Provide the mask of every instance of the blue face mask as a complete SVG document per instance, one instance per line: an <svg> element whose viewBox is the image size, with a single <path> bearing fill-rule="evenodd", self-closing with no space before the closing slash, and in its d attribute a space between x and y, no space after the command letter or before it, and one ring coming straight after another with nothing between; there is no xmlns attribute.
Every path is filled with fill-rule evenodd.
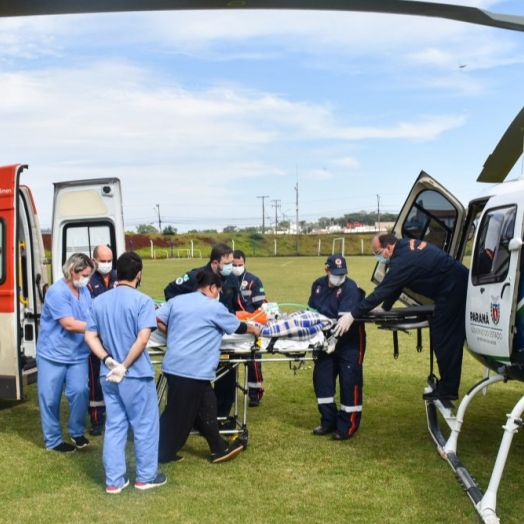
<svg viewBox="0 0 524 524"><path fill-rule="evenodd" d="M233 267L232 263L228 263L230 264L224 264L222 268L219 271L222 276L229 276L231 273L233 269Z"/></svg>
<svg viewBox="0 0 524 524"><path fill-rule="evenodd" d="M387 265L389 264L389 259L387 259L381 254L383 253L378 253L380 254L375 254L375 257L379 263Z"/></svg>

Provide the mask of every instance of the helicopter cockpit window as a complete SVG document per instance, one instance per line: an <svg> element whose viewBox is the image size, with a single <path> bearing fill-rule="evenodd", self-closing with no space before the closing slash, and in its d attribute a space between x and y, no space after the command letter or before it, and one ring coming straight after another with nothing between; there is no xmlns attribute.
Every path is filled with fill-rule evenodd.
<svg viewBox="0 0 524 524"><path fill-rule="evenodd" d="M407 214L408 218L404 223L402 229L402 237L407 238L422 239L435 245L443 250L448 251L450 247L452 237L456 224L458 212L451 202L438 192L431 190L424 190L417 197L415 202Z"/></svg>
<svg viewBox="0 0 524 524"><path fill-rule="evenodd" d="M505 280L508 272L510 259L510 252L508 248L509 242L514 236L516 210L515 205L510 207L500 208L486 212L479 227L478 238L472 265L472 280L474 285L484 284L494 282L499 282Z"/></svg>

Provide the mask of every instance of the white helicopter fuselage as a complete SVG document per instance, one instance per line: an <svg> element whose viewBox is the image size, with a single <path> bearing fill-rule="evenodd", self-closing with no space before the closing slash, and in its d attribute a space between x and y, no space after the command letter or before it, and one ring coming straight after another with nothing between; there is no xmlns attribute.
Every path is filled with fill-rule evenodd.
<svg viewBox="0 0 524 524"><path fill-rule="evenodd" d="M473 356L487 367L508 378L524 381L524 310L522 306L524 294L524 281L521 277L523 224L524 220L524 177L490 187L481 197L470 204L465 227L475 224L475 236L471 255L470 274L468 286L465 324L468 349Z"/></svg>

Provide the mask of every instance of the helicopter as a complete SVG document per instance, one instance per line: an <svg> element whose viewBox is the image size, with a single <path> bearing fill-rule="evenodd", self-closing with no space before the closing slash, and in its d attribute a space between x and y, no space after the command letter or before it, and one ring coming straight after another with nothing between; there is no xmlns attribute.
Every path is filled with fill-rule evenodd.
<svg viewBox="0 0 524 524"><path fill-rule="evenodd" d="M524 31L524 16L494 13L474 7L412 0L179 0L175 2L171 0L115 0L108 2L101 0L55 0L51 2L44 0L4 0L0 6L0 17L71 14L137 11L154 11L219 9L242 10L250 9L347 11L421 16L446 19L487 26L519 31Z"/></svg>
<svg viewBox="0 0 524 524"><path fill-rule="evenodd" d="M495 373L477 382L461 401L456 411L451 403L440 401L425 401L429 431L439 451L457 474L480 517L487 524L500 522L496 514L496 496L513 436L522 425L521 416L524 409L524 396L514 407L507 420L503 437L488 488L484 494L457 456L457 444L466 409L477 394L495 383L511 380L524 381L524 314L520 309L524 294L522 243L524 179L505 182L507 175L522 153L523 109L517 116L486 163L477 181L497 184L470 203L467 210L453 196L426 173L422 172L416 182L393 230L398 237L419 238L434 243L460 260L465 256L469 241L473 239L472 255L467 300L466 329L468 350L484 367ZM524 17L497 13L466 6L407 0L180 0L175 3L171 0L115 0L110 3L98 0L4 0L0 6L0 17L107 12L206 9L303 9L382 13L434 17L517 31L524 31ZM370 320L388 327L394 331L425 328L431 325L431 306L425 299L405 290L402 300L411 307ZM29 241L18 243L23 256L14 255L10 266L18 269L8 274L12 289L24 283L21 270L34 259L25 255ZM35 337L33 312L26 307L28 314L24 316L27 354L31 355ZM7 318L4 325L14 325L12 316L17 315L16 292L12 292L8 299L11 317ZM18 297L18 302L33 301L40 307L41 295L30 290L32 298L23 294ZM14 184L5 188L18 187L18 167L11 167L6 172ZM450 435L446 440L440 428L438 413L449 425ZM34 240L36 259L43 260L43 248ZM372 279L380 283L384 269L378 266ZM12 363L13 380L20 380L17 361ZM24 226L28 240L34 228ZM26 207L31 208L30 197L22 198ZM16 385L14 397L19 398L22 390ZM434 386L433 375L430 371L429 390ZM4 193L6 203L15 193ZM12 255L16 251L11 247L5 251ZM11 213L10 200L6 206Z"/></svg>
<svg viewBox="0 0 524 524"><path fill-rule="evenodd" d="M495 183L469 204L467 209L448 191L427 173L420 172L391 232L399 238L417 239L430 242L461 261L471 248L471 254L465 316L467 350L486 370L484 377L470 388L456 410L452 403L444 400L426 401L426 409L428 428L440 454L450 464L474 505L482 521L488 524L499 523L496 513L497 492L514 434L522 427L523 396L507 417L503 436L487 490L484 494L457 455L457 445L466 411L474 397L494 384L511 380L524 381L524 259L522 255L524 218L524 173L514 180L505 180L523 152L524 107L511 123L493 152L486 161L477 181L483 183ZM399 356L397 332L416 329L418 333L417 350L421 349L420 330L431 326L432 304L426 298L405 289L400 299L408 307L368 316L365 320L394 332L395 355ZM380 283L386 271L384 264L377 264L371 281ZM431 365L426 393L435 388L436 384L431 355ZM451 430L448 439L444 437L440 427L438 412Z"/></svg>

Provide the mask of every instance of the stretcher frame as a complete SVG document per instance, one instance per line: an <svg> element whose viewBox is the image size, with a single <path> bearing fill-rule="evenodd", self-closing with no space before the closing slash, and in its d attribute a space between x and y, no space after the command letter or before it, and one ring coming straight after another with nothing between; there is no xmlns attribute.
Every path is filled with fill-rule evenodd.
<svg viewBox="0 0 524 524"><path fill-rule="evenodd" d="M324 341L315 343L302 349L292 349L286 350L273 348L279 338L273 337L266 349L262 349L254 343L250 349L237 352L226 349L222 350L216 378L210 382L214 383L230 373L235 373L235 392L232 413L229 417L218 417L220 434L229 439L237 439L247 450L249 436L248 417L249 390L248 385L248 364L258 362L264 363L273 362L287 362L294 375L302 368L305 362L312 362L316 360L318 352L325 350ZM163 403L167 388L167 380L161 372L156 385L159 407ZM158 347L147 349L154 365L161 365L162 361L156 357L164 355L165 351ZM199 431L193 430L190 435L199 435ZM257 354L263 355L261 360L256 359ZM243 366L243 377L239 372Z"/></svg>

